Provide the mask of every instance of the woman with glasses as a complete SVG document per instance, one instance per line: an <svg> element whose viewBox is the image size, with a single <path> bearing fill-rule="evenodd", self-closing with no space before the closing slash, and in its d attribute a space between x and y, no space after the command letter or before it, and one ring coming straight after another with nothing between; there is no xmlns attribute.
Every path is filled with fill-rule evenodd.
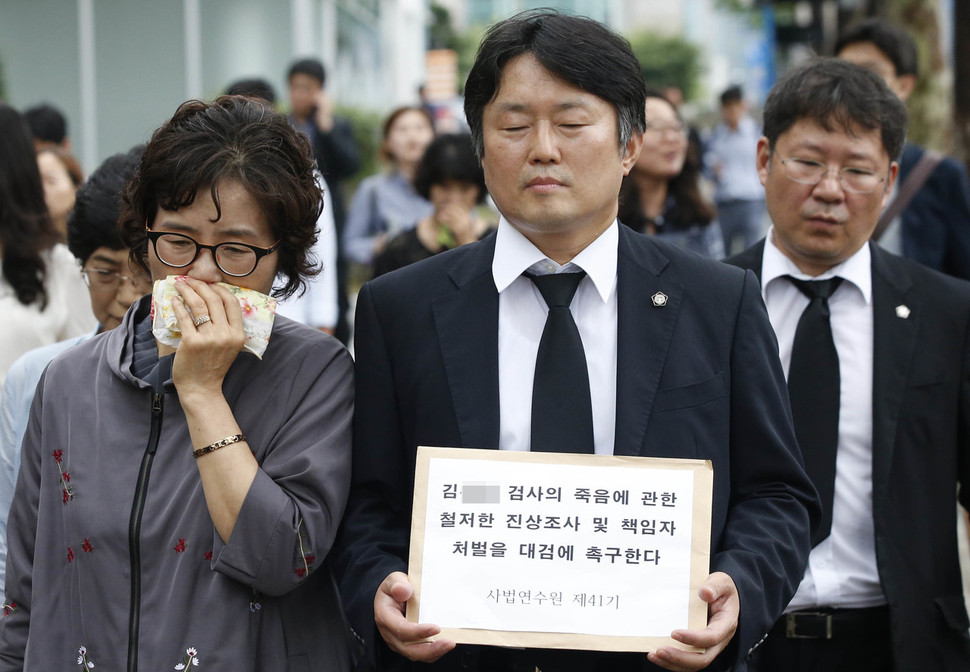
<svg viewBox="0 0 970 672"><path fill-rule="evenodd" d="M0 663L32 670L58 669L75 662L86 669L180 669L257 670L350 669L351 647L326 559L344 508L349 478L353 364L340 343L314 329L277 316L262 358L243 350L249 311L236 294L289 296L318 270L309 254L321 202L309 146L283 117L248 99L227 95L210 104L190 100L154 134L122 198L120 222L134 262L156 281L174 276L175 298L165 307L146 297L133 306L117 329L79 345L53 361L40 382L24 441L21 474L9 519L6 603L0 621ZM182 336L175 346L153 329L152 315L172 309Z"/></svg>
<svg viewBox="0 0 970 672"><path fill-rule="evenodd" d="M685 161L688 149L687 129L672 104L658 92L648 91L646 103L647 126L639 159L622 184L618 217L621 222L637 231L660 238L681 247L715 259L724 257L723 241L714 206L703 198L700 191L699 174L696 165Z"/></svg>
<svg viewBox="0 0 970 672"><path fill-rule="evenodd" d="M75 262L67 247L56 242L63 236L55 228L45 203L45 196L30 130L22 115L8 105L0 103L0 319L4 325L0 332L0 385L14 360L29 350L90 332L96 324Z"/></svg>

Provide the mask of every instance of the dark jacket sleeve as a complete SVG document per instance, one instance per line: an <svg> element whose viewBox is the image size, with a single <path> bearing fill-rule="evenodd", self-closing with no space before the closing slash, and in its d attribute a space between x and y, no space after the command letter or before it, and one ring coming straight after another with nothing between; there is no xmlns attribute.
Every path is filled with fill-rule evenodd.
<svg viewBox="0 0 970 672"><path fill-rule="evenodd" d="M340 590L350 623L367 644L368 655L374 657L383 644L374 622L373 604L378 587L389 574L395 571L407 572L411 503L410 487L414 461L403 441L393 376L386 339L369 285L364 285L358 297L355 322L356 410L354 422L354 451L350 500L332 557Z"/></svg>
<svg viewBox="0 0 970 672"><path fill-rule="evenodd" d="M357 173L360 168L361 162L358 147L353 135L353 130L349 120L337 116L334 120L334 126L328 134L318 130L314 145L314 151L320 171L328 180L341 181L348 178Z"/></svg>
<svg viewBox="0 0 970 672"><path fill-rule="evenodd" d="M757 277L748 270L737 316L731 356L730 503L722 538L712 557L711 571L724 571L734 580L740 595L740 620L734 640L722 658L743 658L752 647L756 646L789 602L802 578L810 550L810 539L820 517L820 507L815 489L804 470L793 427L785 379L777 354L778 346L762 300Z"/></svg>

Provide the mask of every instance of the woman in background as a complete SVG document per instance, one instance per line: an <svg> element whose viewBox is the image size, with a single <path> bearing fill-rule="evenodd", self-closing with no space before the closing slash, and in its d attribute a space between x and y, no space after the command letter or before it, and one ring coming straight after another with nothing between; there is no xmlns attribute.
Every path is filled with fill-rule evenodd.
<svg viewBox="0 0 970 672"><path fill-rule="evenodd" d="M59 147L48 147L38 151L37 160L43 186L45 200L48 211L61 242L66 241L68 217L75 203L76 192L83 182L83 174L79 164L73 156Z"/></svg>
<svg viewBox="0 0 970 672"><path fill-rule="evenodd" d="M618 217L622 223L639 232L652 235L681 247L715 259L724 257L723 241L713 205L704 199L700 192L699 173L695 165L685 161L688 148L687 128L671 103L658 92L648 91L646 103L647 126L639 159L622 184Z"/></svg>
<svg viewBox="0 0 970 672"><path fill-rule="evenodd" d="M67 247L57 242L59 237L47 210L38 164L30 131L22 115L8 105L0 103L0 259L0 318L5 326L0 332L0 385L13 361L29 350L86 333L94 329L96 322L90 306L87 289L81 277L77 263Z"/></svg>
<svg viewBox="0 0 970 672"><path fill-rule="evenodd" d="M455 247L478 240L491 231L489 223L476 214L476 207L484 201L487 192L482 168L474 152L470 137L466 134L438 136L428 147L418 167L415 178L415 190L432 204L433 212L417 221L417 225L402 232L388 242L374 262L374 277L381 275Z"/></svg>
<svg viewBox="0 0 970 672"><path fill-rule="evenodd" d="M389 115L383 127L382 157L389 164L390 170L364 179L359 185L349 208L343 239L344 253L351 261L366 265L371 263L375 255L381 251L387 241L406 229L414 227L418 221L432 212L432 205L415 190L414 180L418 165L427 147L434 137L433 122L425 109L407 106L398 108Z"/></svg>

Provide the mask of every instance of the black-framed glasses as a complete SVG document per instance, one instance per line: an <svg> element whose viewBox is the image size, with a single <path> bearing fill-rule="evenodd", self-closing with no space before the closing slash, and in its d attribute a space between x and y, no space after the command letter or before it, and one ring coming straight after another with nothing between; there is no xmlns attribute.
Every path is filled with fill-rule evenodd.
<svg viewBox="0 0 970 672"><path fill-rule="evenodd" d="M817 161L796 157L790 157L780 161L788 178L800 184L817 185L830 171L829 167L822 163ZM851 192L863 194L875 192L886 179L873 171L851 167L842 167L836 171L837 178L844 189Z"/></svg>
<svg viewBox="0 0 970 672"><path fill-rule="evenodd" d="M83 268L80 272L85 283L94 292L112 292L117 290L123 282L127 282L132 288L144 294L150 292L152 288L151 278L146 274L141 274L130 276L126 276L111 270L94 268Z"/></svg>
<svg viewBox="0 0 970 672"><path fill-rule="evenodd" d="M163 263L174 268L183 268L193 263L203 249L209 250L218 268L227 275L235 277L243 277L252 273L261 259L275 251L279 246L279 241L271 246L264 248L238 242L226 242L213 245L202 244L186 234L147 230L147 236L152 243L157 257Z"/></svg>

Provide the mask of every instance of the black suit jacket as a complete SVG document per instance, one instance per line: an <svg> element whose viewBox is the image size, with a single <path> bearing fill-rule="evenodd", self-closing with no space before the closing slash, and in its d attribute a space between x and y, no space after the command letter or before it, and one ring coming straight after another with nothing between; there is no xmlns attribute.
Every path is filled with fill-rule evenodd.
<svg viewBox="0 0 970 672"><path fill-rule="evenodd" d="M904 210L901 217L902 251L903 256L955 277L970 280L970 185L965 168L951 157L944 157ZM901 156L898 184L902 184L926 151L917 145L907 144Z"/></svg>
<svg viewBox="0 0 970 672"><path fill-rule="evenodd" d="M741 592L741 617L738 632L717 666L728 667L762 637L790 598L804 570L812 527L817 523L817 499L800 463L776 344L754 275L694 255L619 227L616 454L711 459L715 465L711 571L728 572ZM380 582L393 571L406 571L416 446L499 447L498 326L499 299L491 272L495 235L373 280L362 288L358 299L355 336L356 392L353 486L335 557L350 618L386 666L404 661L386 650L373 623L373 600ZM435 669L476 669L476 647L461 647L436 663ZM610 671L646 667L645 655L615 659L597 653L583 667L599 664ZM660 290L669 297L665 307L655 307L650 297ZM544 672L570 667L543 663Z"/></svg>
<svg viewBox="0 0 970 672"><path fill-rule="evenodd" d="M878 572L892 615L894 661L896 670L970 670L970 624L964 602L956 534L956 493L966 509L970 500L970 283L956 280L894 255L870 243L872 259L872 300L874 327L873 434L873 509ZM755 271L760 278L765 240L726 262Z"/></svg>

